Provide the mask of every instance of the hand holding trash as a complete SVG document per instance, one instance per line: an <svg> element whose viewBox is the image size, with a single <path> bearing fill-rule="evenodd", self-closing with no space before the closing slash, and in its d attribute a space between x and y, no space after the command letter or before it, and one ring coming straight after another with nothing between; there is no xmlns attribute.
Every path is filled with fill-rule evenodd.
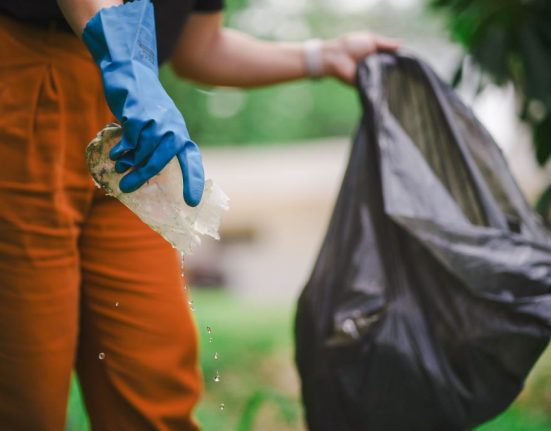
<svg viewBox="0 0 551 431"><path fill-rule="evenodd" d="M191 254L200 243L202 236L209 236L219 240L218 231L223 213L228 209L228 198L219 186L209 179L205 183L203 197L198 205L194 207L185 204L181 198L182 180L178 162L174 159L170 161L160 174L154 177L141 187L132 193L123 193L119 186L121 174L116 172L115 163L109 158L109 154L114 144L120 141L122 133L121 127L116 124L110 124L105 127L87 147L86 152L86 157L89 170L97 186L103 188L107 194L118 199L138 216L155 231L165 238L173 247L185 254Z"/></svg>
<svg viewBox="0 0 551 431"><path fill-rule="evenodd" d="M347 84L354 85L355 81L356 71L358 62L362 60L369 55L379 51L394 51L399 48L399 44L394 40L367 32L355 32L345 34L335 39L324 41L321 51L322 65L322 73L326 76L331 76L336 78Z"/></svg>
<svg viewBox="0 0 551 431"><path fill-rule="evenodd" d="M83 38L102 74L105 96L110 108L123 127L122 140L110 150L110 158L116 161L115 168L120 174L134 168L120 180L120 190L126 193L134 191L162 170L175 156L178 160L183 178L183 193L185 202L190 206L197 206L201 200L204 188L204 175L201 157L198 147L190 138L183 116L163 88L158 78L157 49L153 6L149 0L139 0L119 6L102 9L84 27Z"/></svg>

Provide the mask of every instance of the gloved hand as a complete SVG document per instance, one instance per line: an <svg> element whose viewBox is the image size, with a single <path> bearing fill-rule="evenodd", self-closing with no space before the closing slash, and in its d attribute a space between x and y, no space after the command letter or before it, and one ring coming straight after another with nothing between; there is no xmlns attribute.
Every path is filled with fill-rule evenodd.
<svg viewBox="0 0 551 431"><path fill-rule="evenodd" d="M121 173L133 167L133 170L122 178L119 185L122 192L132 192L161 171L175 155L178 159L183 177L185 202L192 207L200 202L204 187L204 174L200 152L196 144L191 140L183 117L160 83L158 77L156 36L153 7L150 0L137 0L120 6L102 9L86 24L82 38L101 71L106 99L111 110L123 127L123 136L120 142L111 149L110 158L116 161L115 169Z"/></svg>

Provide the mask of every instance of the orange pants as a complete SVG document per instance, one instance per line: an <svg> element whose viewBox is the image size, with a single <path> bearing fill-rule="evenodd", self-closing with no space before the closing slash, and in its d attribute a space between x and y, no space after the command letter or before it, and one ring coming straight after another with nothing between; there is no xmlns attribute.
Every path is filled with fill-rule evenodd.
<svg viewBox="0 0 551 431"><path fill-rule="evenodd" d="M99 431L181 431L198 429L190 417L201 388L201 378L197 362L197 336L180 275L179 259L171 246L145 225L124 206L94 187L85 166L84 151L86 145L112 117L104 101L99 73L80 40L60 30L33 27L0 15L0 431L62 431L64 426L71 371L76 366L93 429Z"/></svg>

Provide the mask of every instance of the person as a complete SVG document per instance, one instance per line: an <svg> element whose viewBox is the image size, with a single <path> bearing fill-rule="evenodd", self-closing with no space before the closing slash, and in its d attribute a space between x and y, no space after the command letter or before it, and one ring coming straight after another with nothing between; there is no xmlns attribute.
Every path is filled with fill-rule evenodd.
<svg viewBox="0 0 551 431"><path fill-rule="evenodd" d="M63 429L72 368L77 370L93 431L196 430L192 412L201 392L201 377L197 361L197 336L180 275L180 262L173 248L121 204L95 188L85 166L84 147L99 129L116 118L123 126L123 137L110 153L123 177L119 187L129 193L160 171L171 158L178 157L184 180L183 198L191 206L199 204L203 188L203 170L199 148L189 135L184 119L157 79L158 65L168 61L180 77L210 85L253 87L309 77L333 77L352 85L357 61L376 50L396 50L395 42L367 33L351 33L332 40L297 43L265 42L223 27L223 0L138 0L122 4L121 0L0 1L0 255L0 428L4 431L58 431Z"/></svg>

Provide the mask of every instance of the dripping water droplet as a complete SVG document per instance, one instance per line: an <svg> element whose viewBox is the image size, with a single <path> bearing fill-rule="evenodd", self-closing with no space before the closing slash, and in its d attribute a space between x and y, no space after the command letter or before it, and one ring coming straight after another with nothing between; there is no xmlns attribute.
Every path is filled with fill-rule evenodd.
<svg viewBox="0 0 551 431"><path fill-rule="evenodd" d="M219 358L220 357L218 352L215 352L214 357L215 360L218 360Z"/></svg>
<svg viewBox="0 0 551 431"><path fill-rule="evenodd" d="M224 403L220 403L219 405L219 409L222 411L224 410L225 406L225 404Z"/></svg>
<svg viewBox="0 0 551 431"><path fill-rule="evenodd" d="M105 354L104 352L100 352L98 356L98 357L100 360L104 360L105 358Z"/></svg>
<svg viewBox="0 0 551 431"><path fill-rule="evenodd" d="M216 371L216 373L213 380L215 381L213 382L220 382L221 378L221 377L218 371Z"/></svg>

